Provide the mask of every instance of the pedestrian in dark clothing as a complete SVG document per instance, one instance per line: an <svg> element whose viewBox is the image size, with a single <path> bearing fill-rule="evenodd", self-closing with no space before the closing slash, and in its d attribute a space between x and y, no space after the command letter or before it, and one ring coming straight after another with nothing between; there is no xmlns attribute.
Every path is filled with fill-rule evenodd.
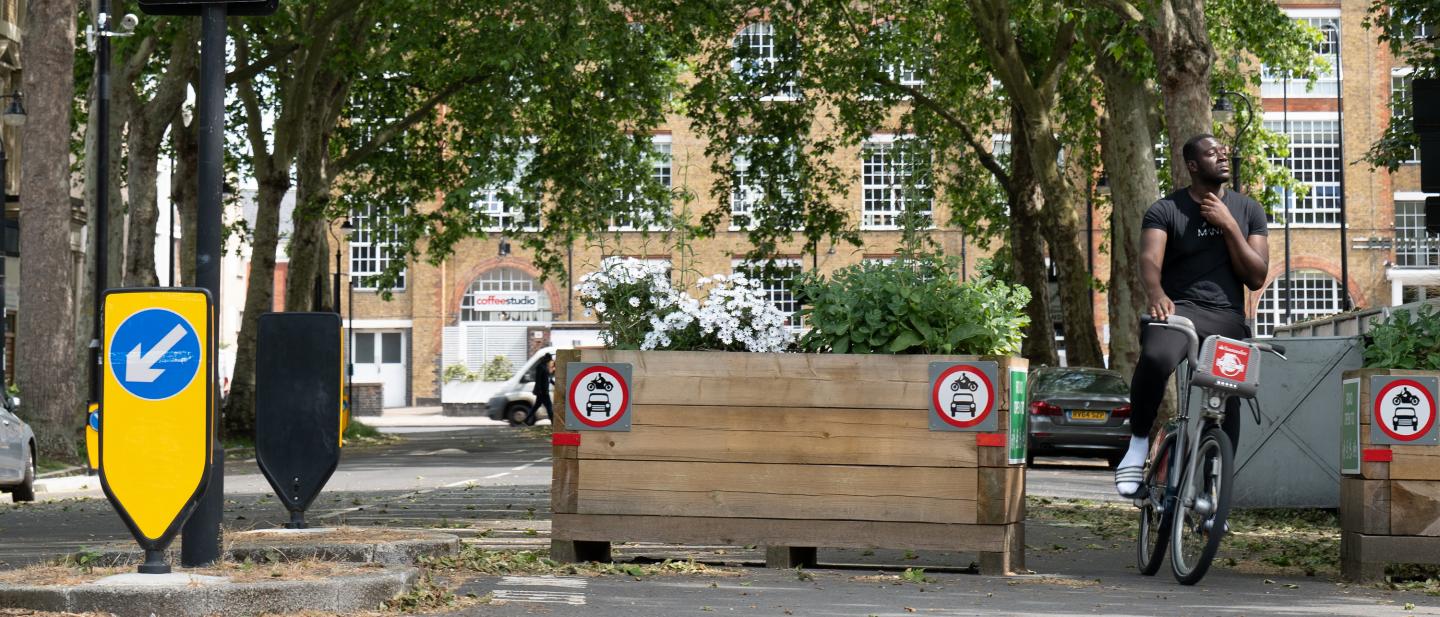
<svg viewBox="0 0 1440 617"><path fill-rule="evenodd" d="M553 360L551 354L547 353L540 358L535 367L534 374L533 392L535 396L535 400L525 420L526 426L533 426L538 420L537 410L543 405L547 412L547 417L553 418L553 404L550 393L553 382Z"/></svg>

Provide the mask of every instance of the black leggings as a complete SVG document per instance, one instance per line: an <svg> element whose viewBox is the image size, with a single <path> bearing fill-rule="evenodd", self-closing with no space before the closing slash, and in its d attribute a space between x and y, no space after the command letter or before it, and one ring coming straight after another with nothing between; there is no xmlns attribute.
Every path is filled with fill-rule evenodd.
<svg viewBox="0 0 1440 617"><path fill-rule="evenodd" d="M553 404L548 391L542 394L537 394L534 402L524 422L527 425L534 425L538 420L537 410L542 406L547 410L547 416L551 418L552 423L555 421L553 417Z"/></svg>
<svg viewBox="0 0 1440 617"><path fill-rule="evenodd" d="M1180 362L1185 359L1186 336L1179 331L1163 328L1145 326L1141 333L1141 352L1131 382L1131 397L1132 413L1130 421L1133 435L1143 437L1150 435L1168 382ZM1186 303L1177 303L1175 314L1193 320L1201 345L1208 336L1217 335L1238 339L1248 338L1249 333L1242 316L1230 311L1205 309ZM1232 445L1238 448L1241 416L1240 399L1231 397L1228 402L1222 428L1232 441Z"/></svg>

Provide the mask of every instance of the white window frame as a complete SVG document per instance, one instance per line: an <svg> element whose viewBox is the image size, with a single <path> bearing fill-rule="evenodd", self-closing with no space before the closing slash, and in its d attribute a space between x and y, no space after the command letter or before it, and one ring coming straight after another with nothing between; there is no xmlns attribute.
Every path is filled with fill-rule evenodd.
<svg viewBox="0 0 1440 617"><path fill-rule="evenodd" d="M553 321L554 315L549 296L543 284L523 271L509 266L503 266L481 274L471 281L462 297L459 321L465 324L481 323L504 324L524 324L547 323ZM476 318L481 314L500 314L496 312L475 311L473 307L473 297L476 292L484 293L495 292L535 292L538 297L538 303L534 311L517 312L516 314L535 318L502 320ZM507 275L503 278L496 278L491 275Z"/></svg>
<svg viewBox="0 0 1440 617"><path fill-rule="evenodd" d="M1290 87L1286 87L1284 78L1269 71L1268 67L1262 66L1261 96L1265 98L1280 98L1285 95L1291 98L1335 98L1343 78L1336 59L1342 50L1344 32L1342 24L1340 9L1289 9L1284 11L1292 20L1305 22L1312 27L1324 31L1323 25L1333 21L1336 34L1333 54L1324 48L1331 43L1327 39L1318 44L1314 54L1326 58L1331 64L1330 70L1318 76L1313 89L1305 89L1306 81L1290 78Z"/></svg>
<svg viewBox="0 0 1440 617"><path fill-rule="evenodd" d="M860 161L861 171L861 231L888 231L901 229L900 218L909 205L908 189L922 190L928 188L922 185L908 186L914 174L914 162L898 160L888 154L894 152L895 145L899 142L915 139L913 135L875 134L866 140L861 149ZM930 219L929 229L934 227L933 212L933 197L925 208L917 211Z"/></svg>
<svg viewBox="0 0 1440 617"><path fill-rule="evenodd" d="M763 289L771 303L787 315L786 327L796 332L804 328L803 319L799 312L801 307L792 286L786 283L793 283L803 271L803 263L797 258L783 258L774 260L773 265L778 268L790 269L793 273L788 279L771 279L767 277L760 277ZM732 273L744 272L749 277L749 269L762 267L765 263L741 259L732 259Z"/></svg>
<svg viewBox="0 0 1440 617"><path fill-rule="evenodd" d="M885 61L881 68L894 81L901 86L918 87L925 85L926 81L917 68L906 65L902 60ZM888 29L894 29L899 27L892 21L885 21L876 26L876 30L882 32Z"/></svg>
<svg viewBox="0 0 1440 617"><path fill-rule="evenodd" d="M506 228L505 221L514 221L523 225L522 229L526 231L538 231L538 225L532 224L525 225L523 209L513 210L505 204L501 196L505 194L517 195L524 199L520 192L519 181L525 174L533 158L533 152L528 151L521 154L515 165L514 178L499 186L490 187L484 190L474 207L486 215L491 223L486 225L483 230L490 233L503 232ZM524 208L519 203L515 208Z"/></svg>
<svg viewBox="0 0 1440 617"><path fill-rule="evenodd" d="M387 213L379 212L374 204L368 204L351 212L349 218L353 227L348 242L350 259L349 272L354 289L362 291L375 291L379 289L374 283L376 276L385 271L391 262L399 258L393 254L397 244L394 227L389 223ZM408 270L401 270L391 291L402 291L406 289Z"/></svg>
<svg viewBox="0 0 1440 617"><path fill-rule="evenodd" d="M734 173L730 202L730 213L729 232L747 231L754 228L756 224L754 213L755 208L764 198L763 188L759 182L751 182L755 177L750 174L750 163L747 157L738 153L732 153L732 166ZM791 187L781 187L781 193L787 196L791 194ZM746 224L736 224L740 216L746 217ZM765 170L759 170L763 174Z"/></svg>
<svg viewBox="0 0 1440 617"><path fill-rule="evenodd" d="M1391 69L1389 109L1391 113L1391 122L1395 122L1397 106L1403 104L1412 104L1413 94L1413 85L1411 78L1414 71L1412 67L1400 67ZM1420 163L1419 147L1412 147L1410 158L1400 162L1404 164L1416 164ZM1397 80L1401 87L1397 89Z"/></svg>
<svg viewBox="0 0 1440 617"><path fill-rule="evenodd" d="M1440 256L1436 254L1440 247L1440 238L1431 237L1425 230L1425 212L1424 205L1426 193L1396 192L1394 198L1395 233L1393 246L1395 254L1394 267L1404 269L1440 269Z"/></svg>
<svg viewBox="0 0 1440 617"><path fill-rule="evenodd" d="M1329 274L1319 270L1302 268L1291 271L1297 294L1293 297L1293 323L1330 316L1342 312L1342 291L1340 281ZM1255 338L1268 338L1273 336L1276 328L1284 325L1285 309L1282 290L1287 278L1282 274L1267 285L1256 307L1255 324Z"/></svg>
<svg viewBox="0 0 1440 617"><path fill-rule="evenodd" d="M668 190L673 186L673 148L671 135L654 135L652 139L652 180L662 185ZM646 211L641 211L615 217L609 228L612 232L667 231L672 228L668 221L659 225L655 223L653 213ZM627 196L621 195L620 199L624 200Z"/></svg>
<svg viewBox="0 0 1440 617"><path fill-rule="evenodd" d="M779 61L777 50L775 27L770 21L755 21L744 26L732 39L732 49L737 52L731 62L732 71L743 77L749 78L775 71ZM764 96L760 100L767 101L793 101L801 96L794 79L784 85L781 92ZM739 56L738 51L743 44L761 51L753 57L747 57L744 61L757 63L752 67L747 67Z"/></svg>
<svg viewBox="0 0 1440 617"><path fill-rule="evenodd" d="M1311 188L1303 201L1297 201L1294 193L1290 195L1290 227L1295 228L1338 228L1340 207L1340 176L1343 172L1339 154L1339 114L1332 112L1290 112L1288 121L1290 132L1286 136L1290 143L1290 171L1303 183ZM1264 126L1272 131L1284 133L1286 115L1282 112L1265 112L1263 119ZM1332 134L1336 141L1314 142L1294 139L1296 135L1312 136L1319 134ZM1308 150L1333 150L1334 157L1303 156ZM1331 123L1334 130L1321 132L1309 130L1318 127L1318 123ZM1270 158L1272 164L1284 166L1287 159L1280 157ZM1275 209L1275 215L1283 217L1285 209L1283 204ZM1273 227L1284 227L1280 221L1270 221ZM1321 168L1321 163L1332 162L1330 167Z"/></svg>

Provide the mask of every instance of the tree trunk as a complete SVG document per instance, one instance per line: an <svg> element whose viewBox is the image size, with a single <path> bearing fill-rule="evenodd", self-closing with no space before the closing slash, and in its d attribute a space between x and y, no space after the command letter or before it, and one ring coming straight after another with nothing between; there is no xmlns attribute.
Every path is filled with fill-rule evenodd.
<svg viewBox="0 0 1440 617"><path fill-rule="evenodd" d="M159 144L137 143L145 140L134 139L136 131L132 123L132 137L128 157L129 224L124 279L124 285L135 287L153 287L159 284L156 268L155 253L158 211L156 182L158 171Z"/></svg>
<svg viewBox="0 0 1440 617"><path fill-rule="evenodd" d="M1159 196L1157 177L1154 172L1153 147L1149 118L1154 105L1150 92L1139 78L1125 70L1105 54L1098 54L1096 70L1104 86L1105 110L1101 127L1101 152L1112 196L1110 259L1111 273L1108 288L1110 331L1110 368L1130 378L1139 354L1138 320L1145 310L1147 299L1139 271L1141 224L1145 211Z"/></svg>
<svg viewBox="0 0 1440 617"><path fill-rule="evenodd" d="M26 201L21 211L21 276L17 340L17 380L25 402L24 413L36 432L38 451L69 459L77 455L75 446L84 422L82 391L87 371L74 363L78 356L73 329L75 305L74 265L70 241L71 216L70 177L71 104L74 96L73 62L77 12L74 0L30 0L23 88L29 113L22 135L26 154L21 160L21 193Z"/></svg>
<svg viewBox="0 0 1440 617"><path fill-rule="evenodd" d="M1010 187L1010 223L1009 240L1014 272L1020 283L1031 291L1031 301L1026 307L1026 313L1030 320L1022 347L1022 355L1036 365L1058 366L1058 357L1054 338L1053 319L1050 313L1047 271L1044 261L1040 212L1043 197L1029 166L1029 148L1020 140L1012 140Z"/></svg>
<svg viewBox="0 0 1440 617"><path fill-rule="evenodd" d="M297 207L292 218L293 229L288 250L289 262L287 273L285 311L312 311L325 310L332 307L331 284L327 276L328 230L327 213L329 186L323 179L328 176L324 168L324 143L313 139L305 139L298 155ZM317 285L320 293L319 305L314 304Z"/></svg>
<svg viewBox="0 0 1440 617"><path fill-rule="evenodd" d="M1066 364L1070 366L1104 367L1104 363L1096 332L1092 297L1093 286L1084 234L1077 212L1077 198L1080 193L1064 176L1056 165L1059 149L1047 111L1020 109L1018 102L1013 102L1012 122L1015 129L1012 138L1012 149L1017 138L1025 140L1030 148L1030 168L1043 192L1043 207L1038 214L1044 225L1043 231L1030 237L1029 242L1047 244L1051 259L1057 271L1060 303L1065 334ZM1075 165L1073 155L1069 165Z"/></svg>
<svg viewBox="0 0 1440 617"><path fill-rule="evenodd" d="M1189 174L1180 152L1184 142L1193 136L1212 132L1210 77L1215 55L1208 33L1203 0L1161 0L1151 5L1146 38L1157 64L1158 80L1164 100L1164 114L1168 136L1173 187L1181 187L1190 185Z"/></svg>
<svg viewBox="0 0 1440 617"><path fill-rule="evenodd" d="M257 213L251 247L251 258L245 306L238 335L236 359L229 394L225 403L225 433L231 435L253 435L255 426L255 357L258 334L258 321L261 314L271 311L274 301L273 286L280 225L280 204L291 185L287 168L283 168L274 177L258 178Z"/></svg>
<svg viewBox="0 0 1440 617"><path fill-rule="evenodd" d="M111 98L109 130L109 157L110 169L105 172L105 186L108 190L107 219L107 265L106 288L121 287L125 282L126 228L128 209L122 190L121 164L123 160L125 119L129 117L129 111L132 107L129 96L119 95ZM93 162L87 161L87 172L93 170Z"/></svg>
<svg viewBox="0 0 1440 617"><path fill-rule="evenodd" d="M198 178L198 137L195 126L185 126L181 113L172 120L170 135L175 152L175 167L172 173L171 194L180 223L181 242L180 253L177 258L182 286L196 286L197 221L198 211L198 184L193 180Z"/></svg>

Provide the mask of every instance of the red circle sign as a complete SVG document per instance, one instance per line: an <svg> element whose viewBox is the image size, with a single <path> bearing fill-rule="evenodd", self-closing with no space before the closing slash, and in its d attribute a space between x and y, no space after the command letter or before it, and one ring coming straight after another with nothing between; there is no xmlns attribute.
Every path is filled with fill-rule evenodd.
<svg viewBox="0 0 1440 617"><path fill-rule="evenodd" d="M1373 424L1379 427L1382 432L1395 440L1404 441L1414 441L1427 435L1435 423L1436 407L1433 395L1417 381L1409 379L1401 379L1389 383L1377 395L1372 406L1372 416ZM1400 433L1402 425L1415 430L1412 432Z"/></svg>
<svg viewBox="0 0 1440 617"><path fill-rule="evenodd" d="M627 413L630 400L628 385L617 371L607 366L591 366L579 371L570 384L567 399L570 415L584 425L594 428L603 428L614 424ZM582 384L586 384L588 395L583 402L576 396ZM590 419L590 415L597 412L605 415L605 419L596 421ZM618 394L620 400L617 404L613 398Z"/></svg>
<svg viewBox="0 0 1440 617"><path fill-rule="evenodd" d="M968 365L955 365L944 370L937 378L932 386L932 411L945 423L960 428L968 428L976 426L988 418L994 407L996 396L995 388L983 371ZM961 416L970 416L963 420Z"/></svg>

